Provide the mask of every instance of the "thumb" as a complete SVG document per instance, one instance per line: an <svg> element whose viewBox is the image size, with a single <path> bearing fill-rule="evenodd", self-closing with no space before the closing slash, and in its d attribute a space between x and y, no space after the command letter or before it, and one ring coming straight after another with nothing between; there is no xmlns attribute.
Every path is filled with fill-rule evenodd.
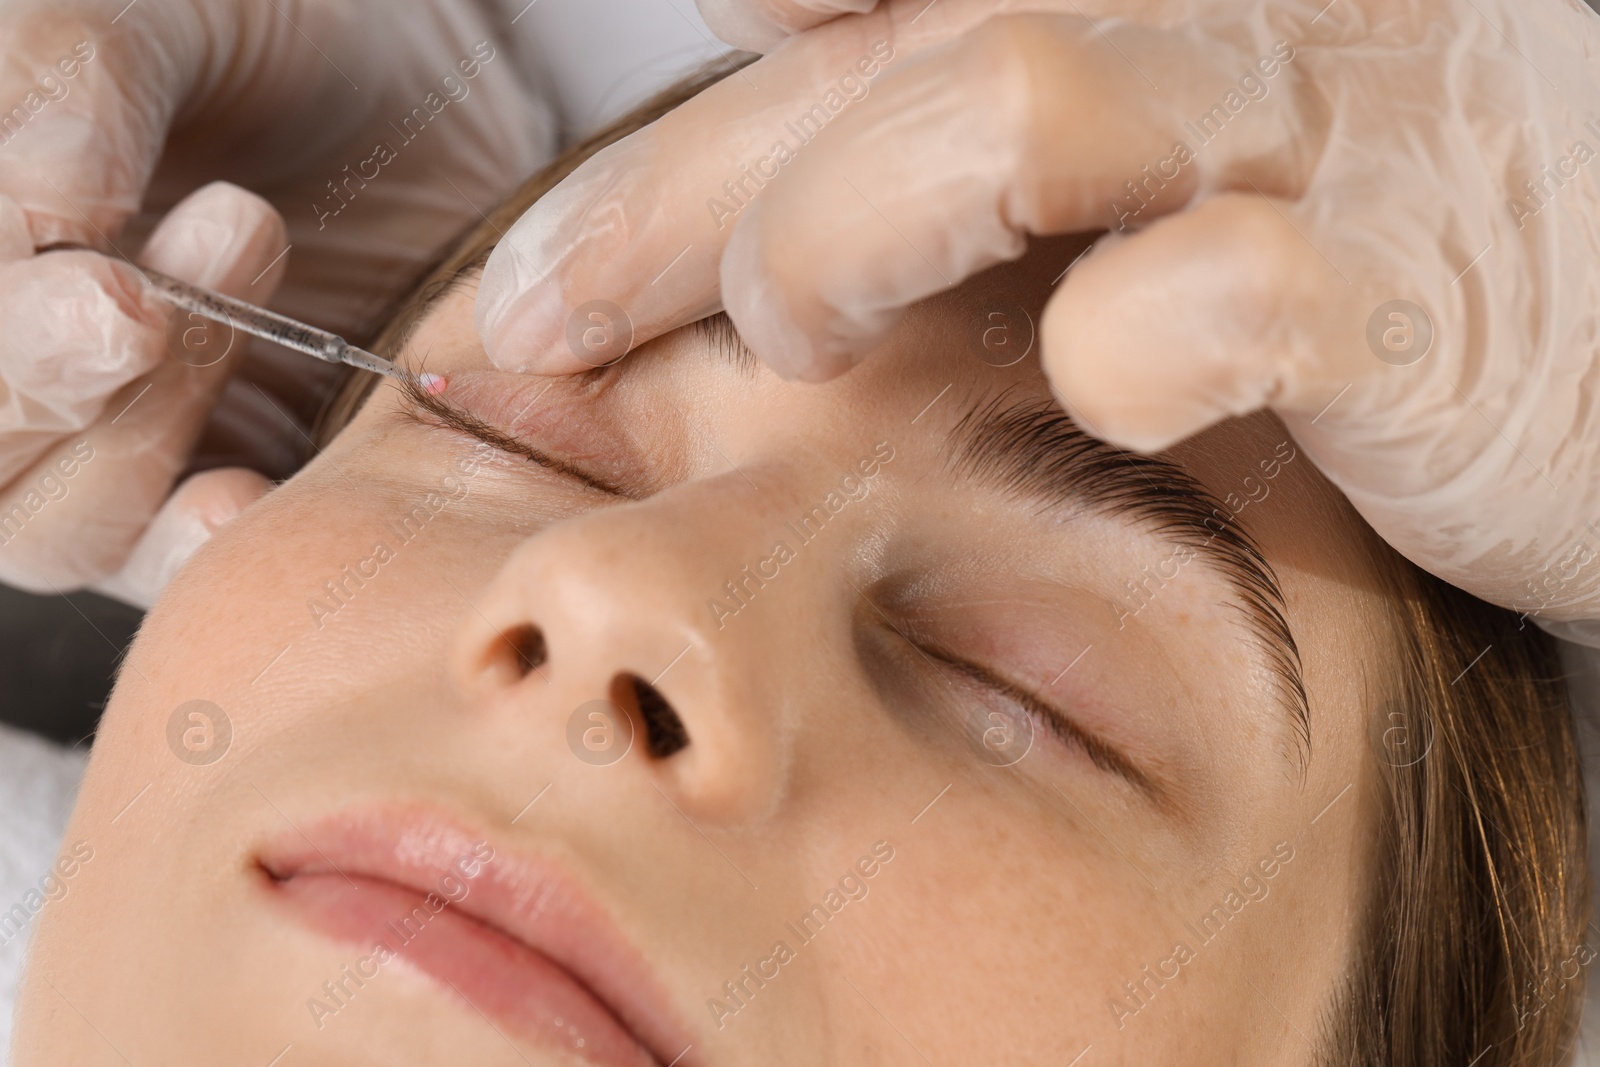
<svg viewBox="0 0 1600 1067"><path fill-rule="evenodd" d="M281 257L287 246L286 225L270 203L258 196L227 182L213 182L196 191L177 204L154 232L138 257L140 263L168 274L259 304L264 304L281 277L284 264Z"/></svg>
<svg viewBox="0 0 1600 1067"><path fill-rule="evenodd" d="M153 519L119 571L94 587L95 591L143 609L149 609L174 576L213 534L273 488L274 482L246 468L221 468L192 475L176 489Z"/></svg>
<svg viewBox="0 0 1600 1067"><path fill-rule="evenodd" d="M759 52L770 51L788 37L845 14L859 14L872 10L877 0L696 0L696 5L704 21L720 39L736 47Z"/></svg>
<svg viewBox="0 0 1600 1067"><path fill-rule="evenodd" d="M1123 448L1157 452L1227 417L1270 407L1282 413L1313 415L1350 384L1389 369L1365 344L1363 311L1379 303L1348 269L1342 274L1288 219L1293 209L1250 194L1223 194L1159 221L1133 237L1106 237L1071 273L1047 306L1040 326L1043 366L1056 394L1085 430Z"/></svg>

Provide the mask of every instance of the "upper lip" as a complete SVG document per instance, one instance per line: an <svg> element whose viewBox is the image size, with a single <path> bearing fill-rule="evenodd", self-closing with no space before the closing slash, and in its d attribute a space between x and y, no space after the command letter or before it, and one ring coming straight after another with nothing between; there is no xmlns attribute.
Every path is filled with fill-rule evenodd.
<svg viewBox="0 0 1600 1067"><path fill-rule="evenodd" d="M271 840L257 852L257 864L277 882L308 874L345 874L382 880L425 894L439 891L440 881L460 859L486 840L494 849L493 857L469 883L469 892L451 907L543 955L575 977L632 1032L659 1063L693 1067L685 1028L668 1006L668 999L636 947L623 936L609 916L571 876L546 858L503 850L487 835L433 810L411 804L347 810Z"/></svg>

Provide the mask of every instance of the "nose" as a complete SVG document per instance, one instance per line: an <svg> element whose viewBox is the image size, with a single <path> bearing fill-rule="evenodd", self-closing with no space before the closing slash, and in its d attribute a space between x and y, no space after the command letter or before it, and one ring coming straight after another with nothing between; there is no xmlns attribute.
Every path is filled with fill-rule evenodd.
<svg viewBox="0 0 1600 1067"><path fill-rule="evenodd" d="M814 583L797 574L765 581L748 568L771 555L784 524L749 485L712 477L643 501L597 511L559 523L522 542L465 619L450 654L452 678L471 706L527 716L557 716L575 758L641 771L697 822L743 822L770 810L782 793L791 702L781 700L789 643L781 637L820 623L827 608Z"/></svg>

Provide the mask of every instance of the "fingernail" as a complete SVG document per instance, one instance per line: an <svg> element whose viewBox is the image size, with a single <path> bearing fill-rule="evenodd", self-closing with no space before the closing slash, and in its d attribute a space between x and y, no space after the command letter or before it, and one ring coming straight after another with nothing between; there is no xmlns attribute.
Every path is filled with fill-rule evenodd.
<svg viewBox="0 0 1600 1067"><path fill-rule="evenodd" d="M758 348L752 347L771 370L786 381L815 381L814 366L807 345L781 342L774 344L769 341Z"/></svg>
<svg viewBox="0 0 1600 1067"><path fill-rule="evenodd" d="M200 516L190 512L167 509L159 513L119 572L98 586L97 591L148 610L177 573L212 535L212 527Z"/></svg>
<svg viewBox="0 0 1600 1067"><path fill-rule="evenodd" d="M566 318L571 314L559 290L553 285L542 284L521 297L493 328L491 336L485 338L487 352L492 363L501 370L523 372L564 367L570 362L565 351Z"/></svg>
<svg viewBox="0 0 1600 1067"><path fill-rule="evenodd" d="M220 282L236 253L233 247L237 232L213 219L187 217L173 221L154 236L141 259L156 270L203 286L214 287Z"/></svg>
<svg viewBox="0 0 1600 1067"><path fill-rule="evenodd" d="M184 201L157 228L140 259L156 269L203 286L222 288L236 267L248 257L251 243L260 238L272 219L271 211L245 191L219 182L201 189Z"/></svg>
<svg viewBox="0 0 1600 1067"><path fill-rule="evenodd" d="M729 273L725 268L723 294L727 312L739 326L742 339L775 374L788 381L824 381L849 368L853 361L846 358L840 367L820 367L819 355L810 338L793 326L791 317L783 310L781 295L751 272L741 272L742 281L730 283Z"/></svg>

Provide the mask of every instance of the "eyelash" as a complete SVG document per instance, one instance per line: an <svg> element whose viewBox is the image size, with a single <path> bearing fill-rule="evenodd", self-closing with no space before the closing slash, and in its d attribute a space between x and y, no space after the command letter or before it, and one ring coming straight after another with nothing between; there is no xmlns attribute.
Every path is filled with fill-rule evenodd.
<svg viewBox="0 0 1600 1067"><path fill-rule="evenodd" d="M900 635L930 660L1016 703L1035 723L1044 725L1058 740L1083 753L1098 769L1121 776L1147 792L1152 787L1147 777L1103 741L1087 733L1029 691L1010 682L985 667L928 644ZM433 396L422 393L408 381L401 388L407 414L418 422L469 435L503 452L518 455L543 468L613 495L628 496L624 491L551 457ZM454 420L444 422L446 410ZM430 422L428 414L441 422Z"/></svg>
<svg viewBox="0 0 1600 1067"><path fill-rule="evenodd" d="M1147 777L1105 742L1085 731L1032 693L1012 683L988 669L940 648L923 643L912 642L913 647L934 662L974 683L981 685L1015 703L1037 724L1045 727L1059 740L1082 753L1099 769L1123 777L1142 789L1148 790L1152 787Z"/></svg>
<svg viewBox="0 0 1600 1067"><path fill-rule="evenodd" d="M632 498L632 494L615 485L548 454L537 448L512 436L436 396L424 393L409 379L400 384L405 413L419 423L465 434L504 453L518 456L540 467L609 495Z"/></svg>

